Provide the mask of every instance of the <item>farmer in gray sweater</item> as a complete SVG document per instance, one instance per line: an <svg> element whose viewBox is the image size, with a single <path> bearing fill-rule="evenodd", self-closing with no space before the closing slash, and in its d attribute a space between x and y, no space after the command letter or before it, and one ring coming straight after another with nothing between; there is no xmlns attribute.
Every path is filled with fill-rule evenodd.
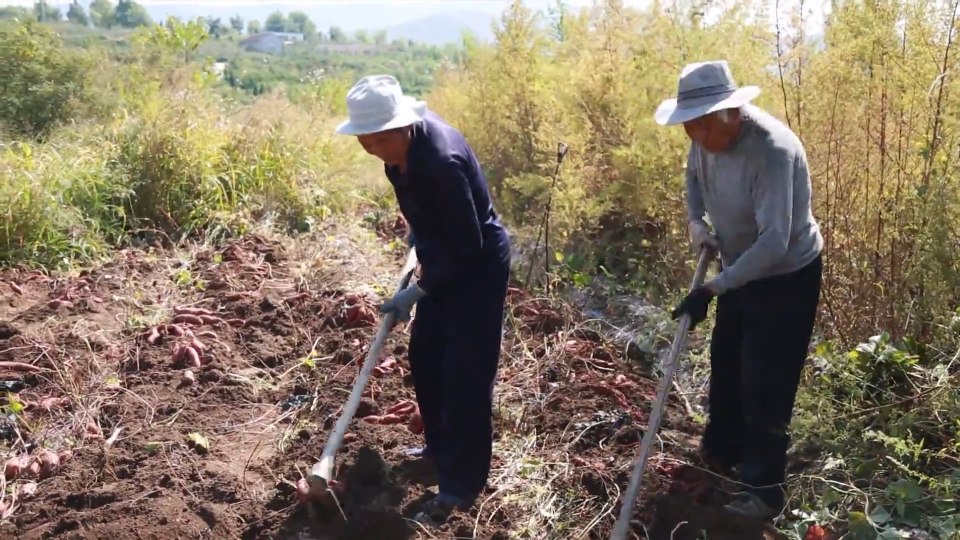
<svg viewBox="0 0 960 540"><path fill-rule="evenodd" d="M774 516L783 510L788 428L817 313L821 286L823 239L811 211L811 184L805 151L799 138L783 123L749 102L761 93L758 87L737 87L725 60L687 65L680 76L678 96L662 103L655 116L660 125L682 124L691 142L686 169L687 202L690 238L695 247L719 251L722 269L716 277L689 293L673 313L674 318L689 314L693 327L705 319L710 301L717 296L717 314L710 347L709 421L699 453L709 465L728 471L740 466L741 480L746 487L726 506L729 511L763 520ZM708 216L716 234L711 234L704 217Z"/></svg>

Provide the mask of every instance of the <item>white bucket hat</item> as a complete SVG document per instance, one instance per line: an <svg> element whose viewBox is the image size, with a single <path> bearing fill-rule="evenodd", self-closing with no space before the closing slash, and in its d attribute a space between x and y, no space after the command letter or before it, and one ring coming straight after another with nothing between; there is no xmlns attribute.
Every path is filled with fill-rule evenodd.
<svg viewBox="0 0 960 540"><path fill-rule="evenodd" d="M349 120L342 123L336 128L336 133L355 136L381 132L396 128L405 127L418 122L424 118L426 110L426 103L404 95L397 79L389 75L372 75L361 78L348 93L346 98Z"/></svg>
<svg viewBox="0 0 960 540"><path fill-rule="evenodd" d="M754 99L761 93L760 88L755 86L737 87L726 60L695 63L687 65L683 70L679 78L677 98L665 100L656 111L655 118L659 125L674 125L683 123L720 110L740 107Z"/></svg>

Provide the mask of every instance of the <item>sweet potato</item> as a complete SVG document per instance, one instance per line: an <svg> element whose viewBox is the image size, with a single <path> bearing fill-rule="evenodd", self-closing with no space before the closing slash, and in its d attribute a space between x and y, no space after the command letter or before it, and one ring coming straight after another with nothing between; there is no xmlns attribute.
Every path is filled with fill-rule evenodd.
<svg viewBox="0 0 960 540"><path fill-rule="evenodd" d="M58 454L61 465L72 459L73 455L72 451L68 450L63 450Z"/></svg>
<svg viewBox="0 0 960 540"><path fill-rule="evenodd" d="M206 347L201 341L195 337L191 341L189 346L196 350L200 355L205 351Z"/></svg>
<svg viewBox="0 0 960 540"><path fill-rule="evenodd" d="M103 437L102 431L98 425L92 419L88 421L85 427L84 436L88 438L94 438L98 439Z"/></svg>
<svg viewBox="0 0 960 540"><path fill-rule="evenodd" d="M180 363L183 359L186 354L186 347L182 345L178 345L174 350L172 355L171 362L176 365Z"/></svg>
<svg viewBox="0 0 960 540"><path fill-rule="evenodd" d="M240 300L244 298L249 295L249 293L243 292L236 292L225 295L222 300L226 302L232 302Z"/></svg>
<svg viewBox="0 0 960 540"><path fill-rule="evenodd" d="M17 493L17 497L24 500L29 499L35 496L37 489L38 485L34 482L28 482L19 486Z"/></svg>
<svg viewBox="0 0 960 540"><path fill-rule="evenodd" d="M35 478L39 476L41 469L41 464L39 460L34 459L29 462L29 464L23 472L24 476L31 478Z"/></svg>
<svg viewBox="0 0 960 540"><path fill-rule="evenodd" d="M199 317L203 324L218 325L222 325L226 322L221 318L216 316L210 315L200 315Z"/></svg>
<svg viewBox="0 0 960 540"><path fill-rule="evenodd" d="M298 501L302 504L306 504L311 500L310 487L309 482L304 478L300 478L296 483L296 493Z"/></svg>
<svg viewBox="0 0 960 540"><path fill-rule="evenodd" d="M184 334L184 329L179 326L171 324L165 326L167 334L178 337L182 337Z"/></svg>
<svg viewBox="0 0 960 540"><path fill-rule="evenodd" d="M20 476L23 468L22 463L22 458L15 457L7 460L4 465L4 475L7 481L12 481Z"/></svg>
<svg viewBox="0 0 960 540"><path fill-rule="evenodd" d="M211 330L206 330L196 333L195 336L197 338L208 338L217 339L217 333Z"/></svg>
<svg viewBox="0 0 960 540"><path fill-rule="evenodd" d="M156 344L156 341L160 338L160 334L158 329L155 327L150 330L150 331L146 339L147 342L152 345Z"/></svg>
<svg viewBox="0 0 960 540"><path fill-rule="evenodd" d="M61 307L65 307L68 308L73 307L73 303L67 300L63 299L55 299L47 303L47 306L52 309L57 309Z"/></svg>
<svg viewBox="0 0 960 540"><path fill-rule="evenodd" d="M39 454L39 475L41 479L46 479L53 475L59 468L59 455L47 449L42 449Z"/></svg>
<svg viewBox="0 0 960 540"><path fill-rule="evenodd" d="M377 423L381 425L387 425L403 423L404 422L404 418L395 414L384 414L386 415L380 416Z"/></svg>
<svg viewBox="0 0 960 540"><path fill-rule="evenodd" d="M14 293L18 295L22 295L23 291L21 287L17 284L13 282L8 282L10 288Z"/></svg>
<svg viewBox="0 0 960 540"><path fill-rule="evenodd" d="M176 315L180 315L211 316L215 314L211 311L203 308L196 308L190 307L183 306L175 308L174 312Z"/></svg>
<svg viewBox="0 0 960 540"><path fill-rule="evenodd" d="M181 385L185 386L192 386L195 382L195 376L192 370L187 370L183 372Z"/></svg>
<svg viewBox="0 0 960 540"><path fill-rule="evenodd" d="M233 319L227 319L225 322L229 325L235 327L241 327L245 326L246 322L245 320L236 318L231 318Z"/></svg>
<svg viewBox="0 0 960 540"><path fill-rule="evenodd" d="M392 370L397 364L396 360L392 357L388 357L387 359L378 366L379 367L385 370Z"/></svg>
<svg viewBox="0 0 960 540"><path fill-rule="evenodd" d="M362 422L370 424L379 424L380 422L380 416L372 415L371 416L367 416L361 419Z"/></svg>
<svg viewBox="0 0 960 540"><path fill-rule="evenodd" d="M0 361L0 370L24 372L36 373L42 371L42 368L27 363L10 361Z"/></svg>
<svg viewBox="0 0 960 540"><path fill-rule="evenodd" d="M346 443L352 442L357 440L358 438L357 434L355 433L345 433L343 437L343 442Z"/></svg>
<svg viewBox="0 0 960 540"><path fill-rule="evenodd" d="M47 412L64 407L70 404L70 399L66 397L57 398L53 397L49 397L51 398L46 398L40 401L39 408L44 411Z"/></svg>
<svg viewBox="0 0 960 540"><path fill-rule="evenodd" d="M292 304L309 298L309 293L303 292L284 299L283 302L287 304Z"/></svg>
<svg viewBox="0 0 960 540"><path fill-rule="evenodd" d="M183 323L188 324L193 324L201 327L204 323L200 316L189 314L178 314L173 318L172 322L175 324L179 324Z"/></svg>
<svg viewBox="0 0 960 540"><path fill-rule="evenodd" d="M420 435L424 430L423 420L421 415L418 411L413 414L410 419L407 426L409 431L414 434Z"/></svg>
<svg viewBox="0 0 960 540"><path fill-rule="evenodd" d="M202 367L202 365L198 351L191 346L186 346L184 352L187 365L194 368L198 368Z"/></svg>
<svg viewBox="0 0 960 540"><path fill-rule="evenodd" d="M388 414L405 415L414 413L417 409L417 404L409 400L401 400L386 410L387 415Z"/></svg>

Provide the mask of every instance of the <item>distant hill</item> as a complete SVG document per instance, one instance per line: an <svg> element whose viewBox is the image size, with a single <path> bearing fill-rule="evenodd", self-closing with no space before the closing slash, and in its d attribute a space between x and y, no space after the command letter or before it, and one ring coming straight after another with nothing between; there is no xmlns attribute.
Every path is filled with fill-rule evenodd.
<svg viewBox="0 0 960 540"><path fill-rule="evenodd" d="M438 45L459 42L463 28L470 28L478 38L484 40L493 38L490 24L495 15L510 4L503 0L488 0L484 2L456 2L446 10L441 2L393 2L319 3L312 5L306 3L292 4L280 2L264 2L259 4L221 5L178 3L165 3L160 0L144 4L151 16L158 22L171 15L186 19L210 16L219 17L226 24L230 17L238 14L245 20L256 19L262 22L273 12L302 11L308 15L320 31L326 33L331 26L338 26L348 33L363 29L371 33L379 29L387 29L390 39L412 39L418 42Z"/></svg>
<svg viewBox="0 0 960 540"><path fill-rule="evenodd" d="M403 39L428 44L440 45L460 42L464 30L470 30L479 41L493 41L494 37L492 26L495 17L485 13L460 11L434 15L395 25L386 28L389 40Z"/></svg>
<svg viewBox="0 0 960 540"><path fill-rule="evenodd" d="M154 21L162 23L170 15L186 20L209 16L218 17L226 25L232 16L238 15L246 22L253 18L262 22L272 13L278 11L286 14L292 11L302 11L308 15L320 31L326 34L333 25L351 34L360 28L371 33L386 28L390 40L401 39L436 45L460 42L463 30L470 29L480 41L493 41L491 24L510 4L511 0L456 0L429 2L418 2L375 0L357 0L353 2L299 2L295 3L279 1L249 2L240 1L233 3L227 0L215 3L201 0L193 3L182 0L140 0ZM48 0L48 5L59 8L65 14L71 0ZM524 0L528 6L543 9L554 0ZM31 5L33 0L0 0L0 5L14 4ZM91 0L81 0L81 5L88 6ZM573 0L574 3L588 0Z"/></svg>

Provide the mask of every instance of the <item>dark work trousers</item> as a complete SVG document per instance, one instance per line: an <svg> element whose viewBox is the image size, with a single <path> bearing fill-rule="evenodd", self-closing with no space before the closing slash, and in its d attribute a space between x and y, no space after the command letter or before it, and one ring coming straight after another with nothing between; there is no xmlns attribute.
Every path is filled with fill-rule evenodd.
<svg viewBox="0 0 960 540"><path fill-rule="evenodd" d="M717 315L710 348L711 372L709 391L709 421L702 443L708 454L730 465L742 464L741 479L748 489L778 511L783 507L786 454L790 441L788 431L801 374L807 355L819 303L823 257L819 256L799 271L756 281L718 296Z"/></svg>
<svg viewBox="0 0 960 540"><path fill-rule="evenodd" d="M422 417L427 448L437 467L440 492L472 502L486 486L491 466L493 435L492 415L493 389L499 363L505 300L509 275L509 260L481 261L480 267L471 269L468 276L438 298L424 297L417 304L411 331L409 358L418 404Z"/></svg>

